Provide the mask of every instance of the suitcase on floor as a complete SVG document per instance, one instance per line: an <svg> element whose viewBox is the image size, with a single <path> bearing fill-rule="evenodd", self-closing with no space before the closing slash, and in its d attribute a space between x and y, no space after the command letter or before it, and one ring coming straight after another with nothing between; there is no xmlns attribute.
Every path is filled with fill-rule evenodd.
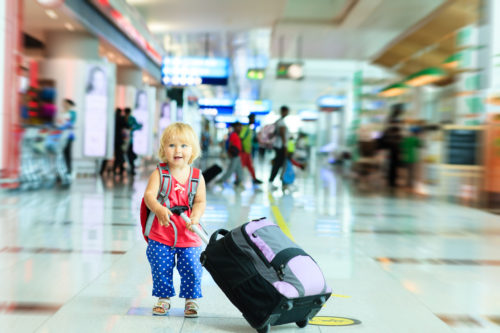
<svg viewBox="0 0 500 333"><path fill-rule="evenodd" d="M219 165L215 164L210 167L202 172L204 178L206 183L208 184L211 181L218 175L222 172L222 168Z"/></svg>
<svg viewBox="0 0 500 333"><path fill-rule="evenodd" d="M295 323L300 327L305 327L310 319L316 315L331 295L331 289L327 286L322 272L314 260L302 249L287 237L276 224L265 218L254 220L230 231L220 229L213 233L205 250L200 257L200 261L233 304L239 309L250 325L260 333L268 332L271 326L289 323Z"/></svg>

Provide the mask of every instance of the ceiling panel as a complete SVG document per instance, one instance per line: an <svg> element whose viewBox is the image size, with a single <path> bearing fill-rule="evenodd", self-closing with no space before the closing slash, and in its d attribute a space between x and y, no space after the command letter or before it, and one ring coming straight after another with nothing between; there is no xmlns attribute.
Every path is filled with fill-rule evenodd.
<svg viewBox="0 0 500 333"><path fill-rule="evenodd" d="M286 0L254 0L250 1L232 0L170 0L166 1L160 0L153 1L135 0L128 0L128 3L136 7L145 19L151 31L155 33L168 32L199 32L232 31L246 30L261 27L271 27L275 22L283 13L286 4Z"/></svg>
<svg viewBox="0 0 500 333"><path fill-rule="evenodd" d="M479 0L449 0L434 13L423 20L396 39L375 58L374 63L387 67L396 69L400 74L406 74L410 69L419 68L415 62L415 58L421 58L419 63L428 67L433 66L440 66L445 59L457 51L455 44L456 31L465 26L477 21ZM424 55L418 54L427 48L433 49Z"/></svg>

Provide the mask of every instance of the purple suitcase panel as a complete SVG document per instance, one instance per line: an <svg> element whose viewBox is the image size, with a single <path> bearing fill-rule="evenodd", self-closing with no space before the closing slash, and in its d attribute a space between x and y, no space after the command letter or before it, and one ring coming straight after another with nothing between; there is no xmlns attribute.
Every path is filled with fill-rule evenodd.
<svg viewBox="0 0 500 333"><path fill-rule="evenodd" d="M291 259L287 265L288 269L292 272L296 279L288 280L285 275L284 281L277 281L273 282L274 287L283 295L289 298L293 298L320 294L326 292L331 292L330 288L326 286L323 274L315 262L308 256L299 255ZM299 247L283 234L278 226L268 219L261 219L263 220L251 221L245 226L245 230L251 240L262 253L267 260L271 262L278 252L289 247ZM293 281L298 281L303 286L294 286ZM277 228L279 231L272 232L270 228ZM300 295L298 289L302 289L304 294Z"/></svg>
<svg viewBox="0 0 500 333"><path fill-rule="evenodd" d="M263 220L253 221L247 224L245 228L246 233L247 233L254 244L258 247L269 262L273 260L276 254L267 243L258 236L257 236L255 232L260 229L266 227L277 227L277 225L266 219L261 219Z"/></svg>

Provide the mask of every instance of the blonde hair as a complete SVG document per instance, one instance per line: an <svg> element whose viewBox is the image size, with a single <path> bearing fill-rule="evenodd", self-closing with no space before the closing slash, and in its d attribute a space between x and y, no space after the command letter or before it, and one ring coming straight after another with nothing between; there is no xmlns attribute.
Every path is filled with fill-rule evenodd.
<svg viewBox="0 0 500 333"><path fill-rule="evenodd" d="M163 132L161 136L159 149L158 154L161 161L166 162L166 155L165 150L169 142L173 140L174 138L177 139L183 143L188 144L192 149L192 155L187 164L192 164L195 159L201 155L201 151L200 144L198 138L193 129L190 125L185 123L176 122L169 125Z"/></svg>

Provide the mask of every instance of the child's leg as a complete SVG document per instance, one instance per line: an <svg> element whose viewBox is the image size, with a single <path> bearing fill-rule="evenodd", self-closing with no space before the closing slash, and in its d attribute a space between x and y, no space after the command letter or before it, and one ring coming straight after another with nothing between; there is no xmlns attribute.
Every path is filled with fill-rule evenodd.
<svg viewBox="0 0 500 333"><path fill-rule="evenodd" d="M190 247L186 248L176 248L177 252L177 268L181 278L179 298L194 299L202 297L201 286L201 281L203 269L199 259L202 249L201 247Z"/></svg>
<svg viewBox="0 0 500 333"><path fill-rule="evenodd" d="M155 241L153 240L149 240L147 251L147 257L151 266L151 269L153 277L153 290L152 295L156 297L165 298L175 296L175 290L173 286L173 268L175 264L175 250L171 247Z"/></svg>

